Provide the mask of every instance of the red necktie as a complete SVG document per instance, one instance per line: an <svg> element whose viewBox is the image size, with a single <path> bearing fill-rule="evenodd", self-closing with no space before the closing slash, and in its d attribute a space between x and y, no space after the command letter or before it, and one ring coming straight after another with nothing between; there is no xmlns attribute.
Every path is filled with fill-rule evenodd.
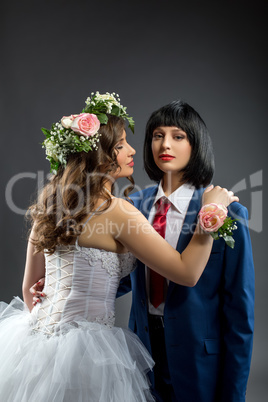
<svg viewBox="0 0 268 402"><path fill-rule="evenodd" d="M165 278L156 272L150 269L150 300L152 305L156 308L164 301L164 290ZM165 239L166 225L166 216L167 212L170 207L170 203L164 203L161 197L157 202L158 207L154 218L153 225L154 229Z"/></svg>

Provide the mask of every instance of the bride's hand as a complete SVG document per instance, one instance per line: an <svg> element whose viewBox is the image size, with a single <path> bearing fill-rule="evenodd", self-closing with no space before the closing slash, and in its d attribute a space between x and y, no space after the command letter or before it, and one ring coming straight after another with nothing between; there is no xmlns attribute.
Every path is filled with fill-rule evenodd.
<svg viewBox="0 0 268 402"><path fill-rule="evenodd" d="M43 292L43 290L45 282L45 278L43 277L37 282L29 289L31 294L33 295L33 303L31 303L35 306L36 304L41 302L42 300L41 298L46 296Z"/></svg>
<svg viewBox="0 0 268 402"><path fill-rule="evenodd" d="M227 207L230 204L235 201L239 202L239 198L237 196L236 197L232 191L228 191L226 188L222 188L219 186L213 187L215 186L211 185L204 191L202 199L202 205L213 203L220 204L222 204Z"/></svg>

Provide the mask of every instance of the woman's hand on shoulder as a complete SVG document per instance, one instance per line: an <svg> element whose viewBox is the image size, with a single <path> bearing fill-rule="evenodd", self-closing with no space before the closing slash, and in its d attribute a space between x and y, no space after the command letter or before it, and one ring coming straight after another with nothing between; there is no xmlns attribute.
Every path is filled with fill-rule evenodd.
<svg viewBox="0 0 268 402"><path fill-rule="evenodd" d="M203 194L202 201L202 205L213 203L220 204L222 204L227 207L233 202L235 201L239 202L239 197L235 196L233 192L219 186L215 186L215 188L212 184L211 186L207 187Z"/></svg>

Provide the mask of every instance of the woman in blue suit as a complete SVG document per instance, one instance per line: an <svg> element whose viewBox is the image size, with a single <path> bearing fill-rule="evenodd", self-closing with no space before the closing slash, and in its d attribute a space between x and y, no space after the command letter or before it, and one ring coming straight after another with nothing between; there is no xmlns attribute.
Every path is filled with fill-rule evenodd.
<svg viewBox="0 0 268 402"><path fill-rule="evenodd" d="M132 305L129 326L140 338L152 355L156 363L151 380L154 393L158 401L171 402L240 402L245 401L246 388L250 367L253 338L254 314L254 270L251 243L247 223L248 216L246 208L235 201L229 207L229 216L237 220L237 229L234 233L235 245L233 249L227 246L223 239L215 240L210 258L203 274L195 287L184 287L167 280L164 281L164 299L156 306L152 304L150 297L150 269L139 262L137 269L120 284L119 296L132 289ZM191 239L201 205L201 199L204 188L211 182L214 171L214 166L211 140L205 124L197 112L189 105L181 101L175 101L154 112L147 123L144 150L144 165L150 178L158 184L131 196L135 205L152 224L159 199L169 200L170 207L166 215L166 228L165 239L181 253Z"/></svg>

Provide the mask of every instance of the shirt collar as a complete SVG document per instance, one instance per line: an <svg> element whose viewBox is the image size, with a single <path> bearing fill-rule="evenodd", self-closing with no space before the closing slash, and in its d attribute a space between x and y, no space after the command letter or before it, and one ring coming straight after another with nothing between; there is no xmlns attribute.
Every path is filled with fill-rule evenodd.
<svg viewBox="0 0 268 402"><path fill-rule="evenodd" d="M162 187L162 183L160 182L159 184L157 193L154 201L154 205L161 198L168 199L171 204L181 213L187 212L186 211L189 205L190 199L192 198L195 188L195 187L187 183L183 184L167 197L166 196L164 192Z"/></svg>

